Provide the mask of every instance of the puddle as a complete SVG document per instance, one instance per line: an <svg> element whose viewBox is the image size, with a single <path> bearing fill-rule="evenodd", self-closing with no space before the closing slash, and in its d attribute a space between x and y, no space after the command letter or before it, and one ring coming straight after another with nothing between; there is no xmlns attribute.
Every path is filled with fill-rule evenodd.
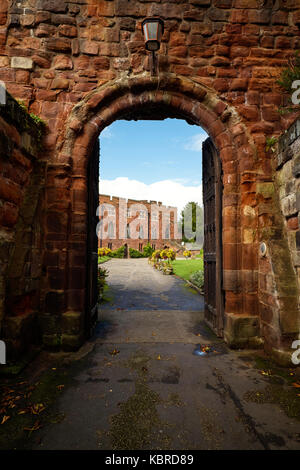
<svg viewBox="0 0 300 470"><path fill-rule="evenodd" d="M193 355L204 357L206 357L218 354L224 354L225 352L223 349L218 346L219 347L210 346L212 345L197 344L196 347L193 352Z"/></svg>

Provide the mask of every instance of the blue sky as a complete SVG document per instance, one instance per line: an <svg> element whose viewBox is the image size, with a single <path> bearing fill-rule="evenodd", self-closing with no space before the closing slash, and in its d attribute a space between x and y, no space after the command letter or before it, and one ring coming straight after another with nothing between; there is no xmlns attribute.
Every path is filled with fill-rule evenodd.
<svg viewBox="0 0 300 470"><path fill-rule="evenodd" d="M176 119L169 119L162 121L116 121L102 132L100 136L100 193L123 197L159 200L168 205L175 205L180 209L191 200L196 200L201 203L202 191L202 143L207 137L206 133L201 127L188 125L185 121Z"/></svg>

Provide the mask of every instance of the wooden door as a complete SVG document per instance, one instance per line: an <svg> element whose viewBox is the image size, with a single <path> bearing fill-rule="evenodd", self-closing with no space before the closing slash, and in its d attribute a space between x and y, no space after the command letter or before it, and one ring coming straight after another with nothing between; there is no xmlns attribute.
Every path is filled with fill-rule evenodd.
<svg viewBox="0 0 300 470"><path fill-rule="evenodd" d="M218 336L223 336L224 320L224 296L222 286L222 184L222 175L221 164L218 153L211 139L209 137L203 144L203 152L202 156L203 166L203 194L204 216L204 289L205 311L205 320Z"/></svg>
<svg viewBox="0 0 300 470"><path fill-rule="evenodd" d="M98 221L96 214L99 203L99 139L97 139L88 166L88 185L87 196L88 200L87 221L87 268L86 291L86 334L89 338L93 333L97 321L98 311L98 288L97 284L98 264L98 239L96 231Z"/></svg>

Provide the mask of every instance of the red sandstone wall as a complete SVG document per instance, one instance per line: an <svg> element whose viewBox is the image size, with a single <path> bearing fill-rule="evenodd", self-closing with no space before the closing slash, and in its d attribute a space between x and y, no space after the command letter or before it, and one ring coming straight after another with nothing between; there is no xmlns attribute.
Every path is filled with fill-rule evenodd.
<svg viewBox="0 0 300 470"><path fill-rule="evenodd" d="M248 344L248 337L258 338L260 334L258 291L258 248L265 235L264 228L276 224L269 190L274 178L274 157L265 152L266 135L280 135L296 117L281 117L276 110L285 100L276 82L280 71L300 44L300 8L298 0L225 0L148 1L118 0L24 0L20 2L2 0L0 9L0 80L4 80L10 92L27 103L31 110L45 119L49 127L44 157L49 163L46 191L48 203L45 226L45 246L46 274L44 298L45 323L50 325L49 316L64 314L67 321L74 310L79 317L84 308L85 286L86 225L85 220L87 183L85 169L95 135L114 119L128 116L138 118L148 102L152 105L153 118L171 116L180 117L204 126L209 132L220 153L223 171L223 266L228 342L237 345ZM148 15L160 15L165 22L165 31L159 55L159 80L151 82L141 29L141 21ZM74 345L73 334L69 333L59 337L58 344ZM48 327L47 341L57 343L57 337ZM50 270L49 260L58 260L59 268ZM242 331L240 341L236 341L236 331ZM237 319L244 326L238 328Z"/></svg>
<svg viewBox="0 0 300 470"><path fill-rule="evenodd" d="M128 72L133 75L143 72L149 66L141 31L141 21L148 15L159 14L165 22L165 32L160 53L160 70L186 76L213 88L229 103L233 104L249 126L256 139L262 131L268 134L280 132L281 120L275 108L284 101L275 82L280 68L300 45L299 35L300 11L298 0L278 0L274 6L272 0L204 0L149 2L126 0L83 0L69 2L65 0L24 0L21 6L15 1L2 0L0 10L0 79L4 80L13 96L24 100L36 114L45 117L54 133L47 140L52 149L67 116L74 105L93 89Z"/></svg>
<svg viewBox="0 0 300 470"><path fill-rule="evenodd" d="M29 116L11 97L7 96L7 104L0 107L0 261L0 337L5 339L7 344L9 357L12 358L12 353L22 352L28 343L32 343L37 329L35 320L39 305L39 295L41 272L41 224L37 221L39 217L39 211L40 191L44 181L44 165L40 165L38 161L39 148L37 144L38 138L38 130L36 124Z"/></svg>

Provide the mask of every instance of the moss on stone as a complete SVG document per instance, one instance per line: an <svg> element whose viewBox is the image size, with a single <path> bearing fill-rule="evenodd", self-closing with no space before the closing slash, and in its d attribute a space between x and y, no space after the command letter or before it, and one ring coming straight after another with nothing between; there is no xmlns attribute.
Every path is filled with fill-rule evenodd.
<svg viewBox="0 0 300 470"><path fill-rule="evenodd" d="M293 418L300 420L300 399L297 392L300 390L296 389L277 384L270 384L262 391L258 390L248 391L244 396L245 400L261 404L267 403L279 405L281 409L283 409L287 416Z"/></svg>
<svg viewBox="0 0 300 470"><path fill-rule="evenodd" d="M298 381L295 369L280 367L273 361L264 357L256 356L255 359L255 367L265 373L265 377L268 379L269 383L264 390L251 390L245 393L244 398L247 401L254 402L260 404L269 403L279 405L281 409L285 412L288 417L295 418L300 420L300 405L299 388L292 385Z"/></svg>
<svg viewBox="0 0 300 470"><path fill-rule="evenodd" d="M111 441L112 449L116 450L149 449L153 448L158 449L168 449L170 445L170 438L165 431L166 424L161 421L156 407L163 402L158 393L149 388L147 382L148 364L150 357L144 354L143 351L138 351L124 364L128 367L136 371L137 375L135 386L135 393L125 402L120 404L120 412L110 418L110 429L107 434Z"/></svg>
<svg viewBox="0 0 300 470"><path fill-rule="evenodd" d="M17 128L21 135L23 133L28 133L33 139L35 148L32 149L34 154L42 148L42 142L46 129L46 123L40 118L33 113L29 113L24 103L16 101L7 91L6 94L6 105L0 105L0 114L4 119L4 120L13 125Z"/></svg>

